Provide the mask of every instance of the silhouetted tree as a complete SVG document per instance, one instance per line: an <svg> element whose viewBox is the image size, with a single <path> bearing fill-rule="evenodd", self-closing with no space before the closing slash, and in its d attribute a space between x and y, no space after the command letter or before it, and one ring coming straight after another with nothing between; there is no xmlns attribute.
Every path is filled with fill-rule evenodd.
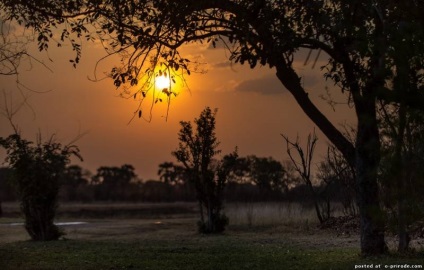
<svg viewBox="0 0 424 270"><path fill-rule="evenodd" d="M324 189L322 194L325 200L329 203L333 200L341 201L345 215L353 216L357 216L356 190L355 179L355 171L336 148L333 146L329 146L327 150L327 155L324 161L320 162L318 166L317 179L320 180Z"/></svg>
<svg viewBox="0 0 424 270"><path fill-rule="evenodd" d="M61 181L61 189L63 194L63 198L70 201L74 201L82 198L79 193L88 188L89 180L89 172L82 170L84 169L77 165L66 166Z"/></svg>
<svg viewBox="0 0 424 270"><path fill-rule="evenodd" d="M320 223L322 223L331 216L329 216L330 207L331 206L327 205L327 211L323 211L320 207L318 194L314 187L313 182L313 177L311 174L311 169L313 157L315 149L316 143L318 139L315 133L308 135L306 146L306 154L300 144L298 136L295 142L290 141L288 137L284 135L282 135L286 142L286 146L287 152L292 163L297 171L301 177L304 183L308 188L313 198L317 217ZM292 152L293 148L297 152L298 158L295 157Z"/></svg>
<svg viewBox="0 0 424 270"><path fill-rule="evenodd" d="M28 53L27 46L31 44L34 40L32 35L27 31L22 31L22 33L18 33L15 26L11 25L9 20L7 22L7 15L2 12L0 15L0 76L13 76L18 77L19 73L19 67L22 61L29 60L37 60ZM0 9L2 5L0 2Z"/></svg>
<svg viewBox="0 0 424 270"><path fill-rule="evenodd" d="M184 181L184 168L181 166L177 165L172 162L164 162L160 164L159 163L158 175L160 180L168 184L174 184L183 183Z"/></svg>
<svg viewBox="0 0 424 270"><path fill-rule="evenodd" d="M7 154L6 161L13 170L13 179L17 187L21 202L21 208L25 218L25 228L33 240L45 241L57 239L63 234L54 223L55 216L58 203L57 201L61 178L66 166L70 161L70 157L74 155L81 159L77 146L63 146L59 143L53 141L53 136L49 141L42 143L40 137L36 144L32 142L22 139L19 134L13 134L6 138L0 138L0 145L7 150Z"/></svg>
<svg viewBox="0 0 424 270"><path fill-rule="evenodd" d="M201 113L199 118L194 119L195 129L190 122L180 121L181 127L178 135L179 139L179 145L177 150L171 153L178 161L183 164L185 171L185 175L190 182L194 185L198 199L201 218L199 222L199 231L205 233L211 233L222 232L228 223L228 219L225 215L221 213L222 205L222 192L226 183L231 170L235 163L237 156L236 152L225 156L219 161L213 158L222 151L217 149L219 143L216 136L215 129L215 117L217 109L213 111L207 106ZM206 211L206 220L204 216L204 208Z"/></svg>
<svg viewBox="0 0 424 270"><path fill-rule="evenodd" d="M136 182L137 178L134 167L131 165L126 164L119 167L113 167L103 166L97 169L97 173L92 177L92 182L95 186L96 194L96 199L105 200L120 200L125 199L127 193L128 193L132 190L134 182Z"/></svg>
<svg viewBox="0 0 424 270"><path fill-rule="evenodd" d="M250 162L250 170L252 181L257 185L262 188L281 192L283 191L287 191L288 189L287 183L285 181L285 171L281 163L277 161L270 157L266 158L259 157L253 156L249 156L248 159Z"/></svg>
<svg viewBox="0 0 424 270"><path fill-rule="evenodd" d="M262 189L271 191L284 192L288 190L290 182L289 176L281 163L271 157L258 157L254 155L250 155L246 157L239 157L236 162L231 175L232 180L241 183L253 183Z"/></svg>
<svg viewBox="0 0 424 270"><path fill-rule="evenodd" d="M123 66L112 69L111 76L116 86L135 85L145 76L155 77L154 67L161 65L167 69L184 71L190 73L189 61L179 53L179 48L185 44L195 42L209 42L215 46L218 41L224 42L230 52L229 59L240 64L248 63L252 69L259 64L275 68L277 77L295 99L305 113L321 130L356 170L358 198L361 223L361 250L364 255L381 254L387 250L384 238L384 220L381 212L377 175L380 159L380 141L376 111L376 100L383 100L395 103L401 102L421 110L424 100L421 81L424 75L421 70L424 65L424 20L421 12L424 8L423 1L354 1L342 0L320 1L298 0L215 0L201 1L197 0L177 1L160 0L46 1L36 4L32 1L4 0L0 2L6 15L27 27L33 27L38 33L39 49L45 49L52 38L52 28L63 25L62 41L69 38L76 54L73 65L79 61L81 50L78 38L70 38L71 35L88 38L99 37L110 54L125 52L123 56ZM347 102L355 109L357 124L357 134L354 145L336 128L311 100L294 65L295 55L301 49L311 50L304 64L308 64L312 53L324 55L329 59L323 66L324 78L332 81L337 89L345 93ZM394 75L400 71L420 79L412 88L393 88ZM144 98L146 89L142 87L136 90ZM91 24L95 30L90 31L86 24ZM170 96L172 92L166 91L164 95Z"/></svg>
<svg viewBox="0 0 424 270"><path fill-rule="evenodd" d="M399 238L398 247L398 252L404 252L409 249L410 233L413 229L415 223L423 218L424 214L422 194L424 191L423 186L424 172L423 168L424 162L422 155L424 148L424 116L422 112L409 108L404 105L399 106L386 104L382 104L380 112L381 114L381 127L383 151L382 159L382 163L380 167L381 181L383 188L383 194L384 204L388 212L389 228L396 232Z"/></svg>

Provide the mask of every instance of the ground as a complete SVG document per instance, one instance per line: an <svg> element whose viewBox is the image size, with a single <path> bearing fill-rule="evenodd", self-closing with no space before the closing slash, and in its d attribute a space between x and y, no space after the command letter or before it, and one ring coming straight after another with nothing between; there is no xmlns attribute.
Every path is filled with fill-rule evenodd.
<svg viewBox="0 0 424 270"><path fill-rule="evenodd" d="M58 222L86 222L82 224L60 225L67 234L59 241L39 243L30 241L23 227L17 223L22 222L17 215L17 205L7 204L3 207L8 217L0 219L0 269L349 269L384 266L394 270L396 265L421 266L423 253L418 252L407 256L395 256L363 259L359 255L359 237L355 231L340 234L332 230L319 228L309 210L296 205L282 207L278 204L230 204L226 209L228 215L233 222L222 235L198 235L196 226L197 216L195 204L179 203L175 204L99 204L93 205L75 204L62 206Z"/></svg>

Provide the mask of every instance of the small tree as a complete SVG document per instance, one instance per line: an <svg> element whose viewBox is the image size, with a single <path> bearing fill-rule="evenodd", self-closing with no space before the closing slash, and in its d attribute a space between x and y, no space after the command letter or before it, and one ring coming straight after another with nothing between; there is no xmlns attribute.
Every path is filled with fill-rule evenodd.
<svg viewBox="0 0 424 270"><path fill-rule="evenodd" d="M6 138L0 137L0 145L7 150L7 154L6 161L13 170L12 177L16 186L21 202L21 209L25 218L25 228L33 240L40 241L56 240L63 234L54 223L54 220L58 203L58 194L61 178L66 166L70 161L70 157L74 155L81 159L78 148L72 145L63 146L59 143L53 141L53 136L49 141L42 143L40 136L34 146L33 142L22 139L18 132Z"/></svg>
<svg viewBox="0 0 424 270"><path fill-rule="evenodd" d="M301 177L304 183L308 188L310 192L313 197L317 217L320 223L322 223L329 218L329 211L330 207L328 203L324 212L320 207L319 200L319 194L315 189L313 185L311 171L312 161L316 144L318 139L314 130L314 134L309 134L306 146L306 154L300 145L298 136L295 142L290 141L288 137L284 135L282 135L286 142L286 146L287 152L292 163L297 171ZM291 152L293 149L297 152L300 162L296 161L296 159Z"/></svg>
<svg viewBox="0 0 424 270"><path fill-rule="evenodd" d="M328 202L337 198L340 200L343 206L343 211L346 216L357 216L358 212L356 199L355 172L354 168L350 165L339 151L331 144L327 149L327 156L318 166L318 171L316 176L325 188L323 195Z"/></svg>
<svg viewBox="0 0 424 270"><path fill-rule="evenodd" d="M222 232L228 223L228 219L225 215L221 213L222 207L222 192L232 168L236 162L237 156L236 152L229 155L225 156L219 161L213 158L222 151L217 150L219 143L216 137L215 130L215 117L217 109L213 111L208 107L202 111L199 118L194 120L196 127L195 132L191 123L183 121L181 123L182 128L179 133L179 146L177 150L172 153L184 167L187 180L191 182L195 188L199 205L200 212L199 231L205 233L211 233ZM206 211L206 221L204 215L204 208Z"/></svg>

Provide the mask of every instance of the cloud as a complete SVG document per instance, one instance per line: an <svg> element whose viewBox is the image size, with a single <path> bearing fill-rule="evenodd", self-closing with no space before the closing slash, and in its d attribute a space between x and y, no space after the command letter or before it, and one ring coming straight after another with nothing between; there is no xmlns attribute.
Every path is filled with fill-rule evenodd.
<svg viewBox="0 0 424 270"><path fill-rule="evenodd" d="M256 79L246 80L242 82L235 87L235 91L240 92L253 92L265 95L269 95L284 94L286 91L286 89L282 84L276 77L270 76L265 76L267 77L263 77Z"/></svg>
<svg viewBox="0 0 424 270"><path fill-rule="evenodd" d="M232 66L234 64L229 61L222 61L224 62L220 62L213 64L214 69L215 68L227 68Z"/></svg>

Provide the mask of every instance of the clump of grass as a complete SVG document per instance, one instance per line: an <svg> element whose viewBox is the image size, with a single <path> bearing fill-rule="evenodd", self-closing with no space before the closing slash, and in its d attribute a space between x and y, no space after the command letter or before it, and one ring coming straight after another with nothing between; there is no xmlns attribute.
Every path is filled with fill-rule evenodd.
<svg viewBox="0 0 424 270"><path fill-rule="evenodd" d="M238 225L251 227L256 226L277 226L281 225L300 226L305 226L305 224L309 225L315 223L316 219L315 213L313 208L303 206L297 203L271 202L260 202L258 203L239 203L227 204L225 210L226 215L229 217L231 225Z"/></svg>

